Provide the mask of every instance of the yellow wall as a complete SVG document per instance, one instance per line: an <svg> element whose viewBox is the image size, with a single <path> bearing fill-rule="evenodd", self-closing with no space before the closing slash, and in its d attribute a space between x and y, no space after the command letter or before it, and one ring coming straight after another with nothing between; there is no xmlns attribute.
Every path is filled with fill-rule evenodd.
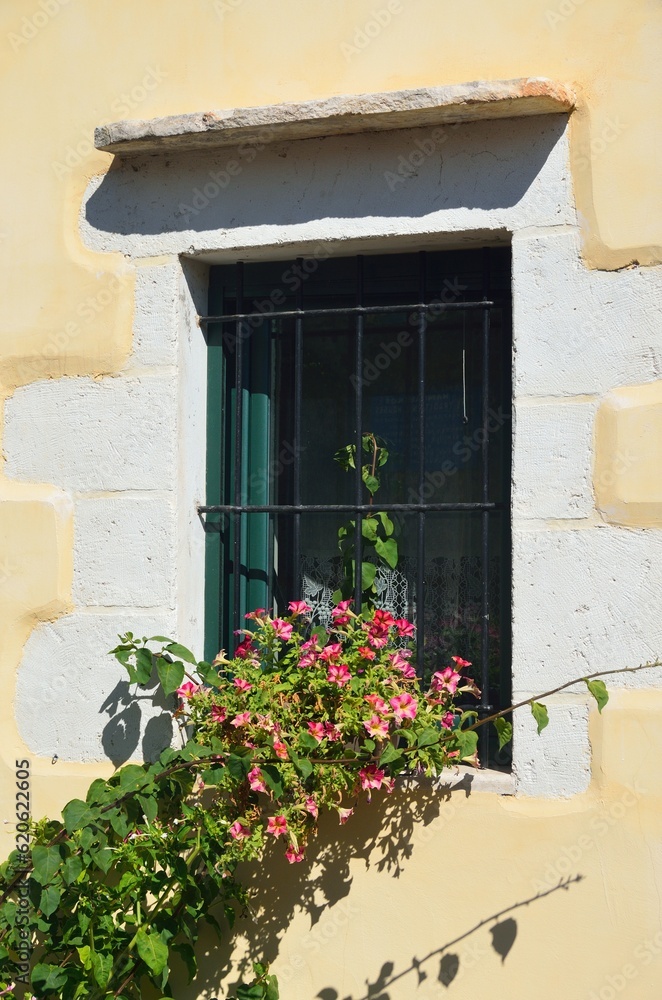
<svg viewBox="0 0 662 1000"><path fill-rule="evenodd" d="M580 99L571 121L572 172L588 267L610 269L662 261L662 58L662 5L656 0L463 0L401 0L388 26L366 45L360 31L386 3L370 0L44 0L5 0L0 10L3 154L0 160L0 187L5 196L0 224L0 397L37 378L115 373L130 351L133 273L120 255L97 255L82 247L77 218L88 179L108 169L112 158L91 149L93 128L104 121L395 89L540 75L572 84ZM662 880L659 834L662 738L660 695L621 693L593 729L594 779L588 794L563 803L453 795L456 810L429 841L414 832L414 850L399 881L357 859L349 864L358 911L319 954L300 949L309 918L298 916L283 945L283 969L299 951L306 959L292 980L292 991L307 997L328 986L358 999L386 961L398 972L496 911L534 895L547 867L587 834L594 838L568 873L585 875L584 881L512 913L519 934L504 964L489 945L488 926L475 933L486 954L469 969L464 940L453 949L465 958L449 996L584 997L605 988L627 963L637 966L626 993L635 1000L653 1000L662 981L662 952L646 963L640 948L660 930L659 886ZM72 525L67 499L52 486L22 486L3 481L0 468L0 674L2 678L0 791L3 819L12 819L14 759L30 756L17 735L11 705L15 673L25 641L37 621L56 617L70 608ZM106 766L57 765L33 759L34 813L55 812ZM436 958L425 965L420 990L445 996ZM411 972L386 991L394 997L412 995L418 978ZM620 816L601 837L590 824L601 811ZM637 782L645 790L621 818L619 804ZM12 846L8 828L0 828L3 853ZM653 500L660 497L643 475Z"/></svg>

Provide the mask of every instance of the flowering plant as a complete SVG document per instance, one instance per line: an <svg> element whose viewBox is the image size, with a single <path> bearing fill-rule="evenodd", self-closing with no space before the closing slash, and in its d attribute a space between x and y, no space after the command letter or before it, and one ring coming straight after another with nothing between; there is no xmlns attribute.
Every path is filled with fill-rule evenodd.
<svg viewBox="0 0 662 1000"><path fill-rule="evenodd" d="M285 618L254 610L232 658L221 652L212 663L197 660L186 647L162 637L137 639L128 632L113 653L128 671L131 683L144 688L155 674L165 696L177 696L175 715L186 737L181 749L167 748L154 763L124 765L107 780L95 779L84 800L74 799L63 808L61 820L44 819L30 826L31 844L13 852L0 869L0 996L15 998L18 980L29 990L24 997L65 1000L142 997L148 983L163 996L172 996L171 965L182 961L192 979L196 973L196 944L203 919L220 930L218 911L229 928L248 895L236 875L240 862L263 857L266 845L280 843L290 864L302 861L324 807L336 812L341 825L348 821L360 801L391 788L401 771L432 775L459 761L476 765L477 727L493 721L502 745L513 736L507 717L518 706L529 705L540 730L548 723L546 707L532 698L478 721L475 712L457 710L456 696L480 693L465 671L472 665L458 656L436 673L423 691L410 660L414 625L379 608L356 615L349 599L334 607L330 632L312 626L306 602L293 601ZM277 984L265 965L256 964L254 982L237 987L237 1000L278 1000ZM595 674L583 678L601 710L608 698L605 687ZM34 951L34 963L21 963L27 949ZM546 693L551 695L577 682L570 681Z"/></svg>
<svg viewBox="0 0 662 1000"><path fill-rule="evenodd" d="M282 838L289 862L301 861L306 844L315 831L320 808L334 809L344 824L358 799L380 789L391 790L395 776L404 769L432 775L461 760L476 765L477 734L462 727L476 713L455 711L456 694L480 694L474 683L460 672L471 664L455 656L454 664L434 674L428 691L422 692L406 643L414 634L414 625L377 608L356 616L348 599L335 606L331 631L311 630L308 605L302 601L291 602L287 618L272 617L261 608L247 616L255 627L246 630L231 660L222 651L200 681L185 680L176 691L182 700L180 711L193 726L198 742L223 747L223 753L238 758L234 770L243 774L244 785L236 789L236 774L226 766L202 779L218 788L217 798L241 857L255 857L268 837ZM238 790L229 814L227 795Z"/></svg>

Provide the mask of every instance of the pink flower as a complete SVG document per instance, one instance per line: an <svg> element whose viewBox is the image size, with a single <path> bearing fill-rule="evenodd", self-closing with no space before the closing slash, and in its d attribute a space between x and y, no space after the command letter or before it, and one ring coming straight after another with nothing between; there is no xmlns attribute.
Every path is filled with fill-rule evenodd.
<svg viewBox="0 0 662 1000"><path fill-rule="evenodd" d="M398 651L388 656L393 667L397 670L407 679L414 679L416 675L414 668L409 664L407 659Z"/></svg>
<svg viewBox="0 0 662 1000"><path fill-rule="evenodd" d="M368 641L369 645L376 649L384 648L388 642L388 635L378 635L374 634L369 636Z"/></svg>
<svg viewBox="0 0 662 1000"><path fill-rule="evenodd" d="M300 862L304 860L304 853L303 849L295 849L291 844L286 851L285 855L289 863L295 863Z"/></svg>
<svg viewBox="0 0 662 1000"><path fill-rule="evenodd" d="M225 708L221 706L213 705L211 709L211 716L212 720L218 723L224 723L227 717L227 712Z"/></svg>
<svg viewBox="0 0 662 1000"><path fill-rule="evenodd" d="M434 673L431 679L431 687L433 691L438 692L447 691L451 694L455 693L457 689L458 683L461 679L460 674L455 671L451 667L447 667L442 671L438 671Z"/></svg>
<svg viewBox="0 0 662 1000"><path fill-rule="evenodd" d="M232 720L230 724L238 728L246 725L250 724L250 717L251 717L249 712L244 712L239 714Z"/></svg>
<svg viewBox="0 0 662 1000"><path fill-rule="evenodd" d="M394 624L400 637L413 637L415 632L415 626L403 617L402 619L395 619Z"/></svg>
<svg viewBox="0 0 662 1000"><path fill-rule="evenodd" d="M269 817L266 832L276 837L287 834L287 820L285 816L281 814L273 817Z"/></svg>
<svg viewBox="0 0 662 1000"><path fill-rule="evenodd" d="M339 808L338 811L340 824L343 825L347 822L354 812L354 808Z"/></svg>
<svg viewBox="0 0 662 1000"><path fill-rule="evenodd" d="M390 713L390 709L386 701L377 694L373 693L364 697L364 700L370 704L376 712L385 715Z"/></svg>
<svg viewBox="0 0 662 1000"><path fill-rule="evenodd" d="M335 684L339 687L342 687L350 681L351 675L346 665L342 664L343 665L331 665L328 670L327 679L330 683Z"/></svg>
<svg viewBox="0 0 662 1000"><path fill-rule="evenodd" d="M358 653L365 659L371 661L375 659L376 653L370 647L366 646L358 647Z"/></svg>
<svg viewBox="0 0 662 1000"><path fill-rule="evenodd" d="M302 650L306 651L321 652L321 647L316 638L312 638L302 643L301 648Z"/></svg>
<svg viewBox="0 0 662 1000"><path fill-rule="evenodd" d="M418 702L408 693L403 693L390 699L390 703L393 709L395 715L399 720L414 719L416 715Z"/></svg>
<svg viewBox="0 0 662 1000"><path fill-rule="evenodd" d="M250 836L250 829L238 820L230 826L229 831L232 838L236 840L243 840Z"/></svg>
<svg viewBox="0 0 662 1000"><path fill-rule="evenodd" d="M263 779L261 770L256 765L248 774L248 778L250 787L253 791L267 793L267 787Z"/></svg>
<svg viewBox="0 0 662 1000"><path fill-rule="evenodd" d="M343 613L347 611L353 602L353 599L348 599L338 603L331 613L332 617L336 613Z"/></svg>
<svg viewBox="0 0 662 1000"><path fill-rule="evenodd" d="M319 812L317 803L313 797L308 797L305 801L304 805L307 811L316 819Z"/></svg>
<svg viewBox="0 0 662 1000"><path fill-rule="evenodd" d="M473 678L466 678L464 683L458 690L461 692L466 692L470 693L479 699L481 692Z"/></svg>
<svg viewBox="0 0 662 1000"><path fill-rule="evenodd" d="M233 683L237 689L243 692L247 692L252 689L253 685L249 682L241 678L234 678Z"/></svg>
<svg viewBox="0 0 662 1000"><path fill-rule="evenodd" d="M248 658L253 649L252 645L252 641L250 637L247 637L237 645L234 655L237 658L244 659Z"/></svg>
<svg viewBox="0 0 662 1000"><path fill-rule="evenodd" d="M389 729L389 723L387 719L381 719L378 715L374 715L367 721L363 722L363 725L366 729L369 735L382 739L388 737Z"/></svg>
<svg viewBox="0 0 662 1000"><path fill-rule="evenodd" d="M312 666L316 662L317 658L317 654L313 652L306 652L301 658L299 662L299 668L306 668Z"/></svg>
<svg viewBox="0 0 662 1000"><path fill-rule="evenodd" d="M441 719L441 725L443 728L450 729L453 727L455 716L453 712L447 711Z"/></svg>
<svg viewBox="0 0 662 1000"><path fill-rule="evenodd" d="M292 623L288 623L280 618L275 618L272 622L276 635L284 641L288 641L291 637L293 627Z"/></svg>
<svg viewBox="0 0 662 1000"><path fill-rule="evenodd" d="M326 738L331 742L340 740L343 737L339 726L326 721L324 724L324 730Z"/></svg>
<svg viewBox="0 0 662 1000"><path fill-rule="evenodd" d="M268 732L273 732L277 729L275 724L268 715L257 715L257 723L258 727Z"/></svg>
<svg viewBox="0 0 662 1000"><path fill-rule="evenodd" d="M324 725L320 722L308 722L308 728L311 735L316 739L319 744L325 738L325 734Z"/></svg>
<svg viewBox="0 0 662 1000"><path fill-rule="evenodd" d="M245 619L249 619L256 620L267 614L266 609L262 608L258 608L253 611L244 615Z"/></svg>
<svg viewBox="0 0 662 1000"><path fill-rule="evenodd" d="M289 759L289 757L286 745L281 741L275 739L273 744L275 755L280 759L285 760Z"/></svg>
<svg viewBox="0 0 662 1000"><path fill-rule="evenodd" d="M381 609L377 609L374 614L371 625L374 627L376 625L383 627L388 628L396 624L396 621L390 612Z"/></svg>
<svg viewBox="0 0 662 1000"><path fill-rule="evenodd" d="M460 669L468 667L472 665L472 663L461 658L457 656L452 656L451 658L458 668Z"/></svg>
<svg viewBox="0 0 662 1000"><path fill-rule="evenodd" d="M312 607L303 600L289 602L288 608L294 615L298 615L307 613L312 611Z"/></svg>
<svg viewBox="0 0 662 1000"><path fill-rule="evenodd" d="M188 699L197 693L200 689L200 685L187 681L178 688L176 692L179 697L183 699Z"/></svg>
<svg viewBox="0 0 662 1000"><path fill-rule="evenodd" d="M342 652L342 647L340 643L335 643L325 646L320 653L320 659L326 662L331 662L339 660Z"/></svg>
<svg viewBox="0 0 662 1000"><path fill-rule="evenodd" d="M331 612L331 616L336 625L343 625L348 623L353 615L348 614L347 612L352 602L351 598L350 600L341 601Z"/></svg>
<svg viewBox="0 0 662 1000"><path fill-rule="evenodd" d="M374 789L380 789L384 781L386 776L384 771L377 768L376 764L370 764L359 771L359 778L361 783L361 787L365 790Z"/></svg>

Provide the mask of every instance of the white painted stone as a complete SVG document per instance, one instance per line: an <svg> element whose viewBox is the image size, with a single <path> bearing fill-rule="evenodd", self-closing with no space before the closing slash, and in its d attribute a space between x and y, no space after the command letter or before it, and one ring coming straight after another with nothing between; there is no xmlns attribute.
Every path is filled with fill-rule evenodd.
<svg viewBox="0 0 662 1000"><path fill-rule="evenodd" d="M178 281L182 270L178 262L173 264L138 268L136 272L134 325L133 364L144 366L173 365L177 361L176 342L175 312L177 305Z"/></svg>
<svg viewBox="0 0 662 1000"><path fill-rule="evenodd" d="M82 499L76 503L74 517L74 569L73 598L77 605L110 607L114 606L144 608L172 605L174 584L172 562L176 548L173 500L167 496L134 498L123 497Z"/></svg>
<svg viewBox="0 0 662 1000"><path fill-rule="evenodd" d="M662 378L662 266L637 268L616 272L590 271L580 260L578 235L572 231L555 233L515 233L513 237L513 260L515 355L515 395L569 395L603 393L616 386L642 383Z"/></svg>
<svg viewBox="0 0 662 1000"><path fill-rule="evenodd" d="M507 241L509 233L523 228L574 223L565 115L551 116L317 139L300 142L159 157L138 157L90 183L81 215L81 234L86 245L97 252L117 251L137 257L176 253L222 252L245 259L253 249L268 257L296 244L296 251L322 243L328 252L354 253L358 243L378 251L378 240L408 241L414 250L455 236L478 231Z"/></svg>
<svg viewBox="0 0 662 1000"><path fill-rule="evenodd" d="M515 530L513 557L513 685L515 698L549 689L573 678L601 670L638 666L662 655L662 620L659 609L662 586L662 531L597 526L580 530ZM662 668L608 678L609 686L662 687Z"/></svg>
<svg viewBox="0 0 662 1000"><path fill-rule="evenodd" d="M548 702L549 724L538 736L536 723L528 707L520 709L514 713L513 736L514 763L513 768L516 779L518 795L546 798L565 798L584 792L589 786L591 774L591 751L588 735L588 707L583 704L565 704Z"/></svg>
<svg viewBox="0 0 662 1000"><path fill-rule="evenodd" d="M561 404L516 405L513 465L513 516L529 518L580 518L589 516L593 512L592 463L593 431L597 403L567 403Z"/></svg>
<svg viewBox="0 0 662 1000"><path fill-rule="evenodd" d="M34 383L17 390L6 404L3 446L6 458L5 472L9 477L34 482L50 482L71 490L85 491L170 488L175 471L174 439L176 382L172 377L118 378L98 380L87 378L65 378Z"/></svg>
<svg viewBox="0 0 662 1000"><path fill-rule="evenodd" d="M52 623L39 624L25 646L16 681L15 710L19 733L32 754L48 758L57 753L60 761L91 762L109 758L118 764L130 759L154 758L172 740L172 727L168 715L162 718L162 705L154 697L154 689L138 690L139 700L129 699L128 676L124 668L106 652L118 644L118 634L130 631L139 636L171 635L174 623L172 615L158 612L147 614L137 610L120 614L92 614L77 612Z"/></svg>

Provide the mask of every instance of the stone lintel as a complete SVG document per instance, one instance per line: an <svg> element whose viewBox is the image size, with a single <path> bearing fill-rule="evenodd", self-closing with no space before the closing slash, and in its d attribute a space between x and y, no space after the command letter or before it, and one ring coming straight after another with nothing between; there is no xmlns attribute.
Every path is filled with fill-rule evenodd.
<svg viewBox="0 0 662 1000"><path fill-rule="evenodd" d="M544 78L522 78L508 81L481 81L449 86L358 95L342 95L322 100L184 114L146 120L125 120L98 127L95 131L95 148L115 154L139 154L148 152L177 151L252 143L260 143L366 132L451 124L471 121L570 112L575 107L575 95L569 87Z"/></svg>

